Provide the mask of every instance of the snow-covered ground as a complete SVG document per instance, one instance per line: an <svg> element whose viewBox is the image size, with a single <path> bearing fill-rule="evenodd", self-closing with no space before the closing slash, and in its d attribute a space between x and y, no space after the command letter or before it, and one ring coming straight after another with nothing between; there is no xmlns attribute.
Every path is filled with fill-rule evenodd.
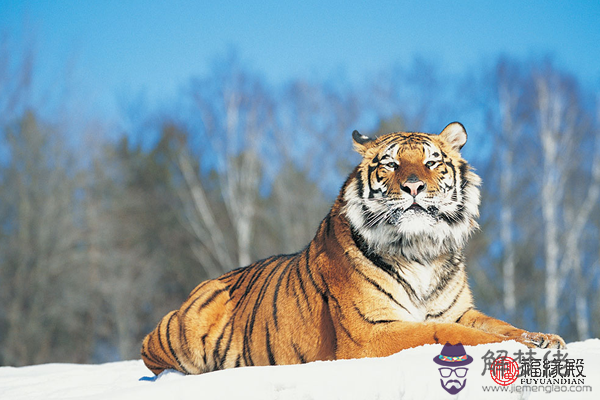
<svg viewBox="0 0 600 400"><path fill-rule="evenodd" d="M404 351L386 358L333 361L290 366L238 368L195 376L185 376L173 371L166 371L154 381L139 380L152 375L139 360L96 365L49 364L17 368L0 366L0 400L33 399L174 399L179 398L202 399L344 399L496 399L600 399L600 339L591 339L583 342L570 343L566 352L566 359L582 359L584 364L579 364L578 373L583 373L586 388L570 384L532 384L525 389L519 380L508 387L509 392L498 392L502 387L493 381L488 370L483 374L485 357L498 356L500 350L506 350L513 359L516 352L528 350L515 342L465 347L467 354L473 357L473 362L468 365L467 382L463 390L456 395L451 395L442 389L437 365L432 360L442 349L442 345L428 345ZM537 350L534 357L542 360L547 351ZM559 392L546 393L550 390L564 390ZM576 392L580 387L588 392ZM554 358L555 350L548 357Z"/></svg>

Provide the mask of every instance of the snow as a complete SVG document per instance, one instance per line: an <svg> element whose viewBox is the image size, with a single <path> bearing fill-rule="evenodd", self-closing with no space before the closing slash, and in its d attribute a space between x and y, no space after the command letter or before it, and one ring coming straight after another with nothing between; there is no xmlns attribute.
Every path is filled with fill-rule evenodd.
<svg viewBox="0 0 600 400"><path fill-rule="evenodd" d="M275 399L464 399L590 399L600 391L600 339L592 339L568 344L567 359L584 359L585 385L591 386L592 392L583 393L507 392L484 392L482 385L499 388L487 371L482 377L484 362L482 357L489 351L507 350L510 357L519 350L526 352L526 347L513 342L465 347L466 352L475 360L470 364L465 388L455 396L442 390L437 364L432 361L441 351L443 345L427 345L404 351L386 358L378 358L317 362L302 365L238 368L195 376L186 376L174 371L166 371L154 381L140 381L141 376L152 377L151 373L140 360L118 362L99 365L50 364L22 367L0 367L0 400L67 399L163 399L186 398L233 399L237 398L266 400ZM547 351L537 349L535 357L541 359Z"/></svg>

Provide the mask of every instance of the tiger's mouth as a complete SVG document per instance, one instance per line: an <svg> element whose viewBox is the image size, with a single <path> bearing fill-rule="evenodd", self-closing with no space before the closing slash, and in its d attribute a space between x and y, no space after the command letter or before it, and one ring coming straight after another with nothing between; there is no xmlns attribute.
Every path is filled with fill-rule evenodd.
<svg viewBox="0 0 600 400"><path fill-rule="evenodd" d="M414 201L411 206L408 207L405 211L405 212L411 210L415 211L416 212L427 212L427 210Z"/></svg>
<svg viewBox="0 0 600 400"><path fill-rule="evenodd" d="M397 225L401 220L403 216L410 218L410 215L416 216L421 215L425 216L426 215L435 219L437 218L439 211L438 207L433 206L429 206L426 208L422 206L416 202L413 202L410 206L405 209L396 209L392 212L389 215L384 221L388 224L393 225Z"/></svg>
<svg viewBox="0 0 600 400"><path fill-rule="evenodd" d="M438 208L432 205L425 207L416 202L413 202L409 207L404 210L404 212L410 211L414 211L416 213L424 213L428 214L432 216L436 216L439 212Z"/></svg>

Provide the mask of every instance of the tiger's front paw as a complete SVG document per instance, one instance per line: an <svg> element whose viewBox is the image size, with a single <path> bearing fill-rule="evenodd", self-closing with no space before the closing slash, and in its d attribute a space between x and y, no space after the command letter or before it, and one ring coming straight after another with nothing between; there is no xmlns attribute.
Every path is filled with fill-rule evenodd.
<svg viewBox="0 0 600 400"><path fill-rule="evenodd" d="M565 349L566 345L564 341L560 336L553 334L548 334L532 332L526 332L521 335L518 341L530 347L546 348L553 349Z"/></svg>

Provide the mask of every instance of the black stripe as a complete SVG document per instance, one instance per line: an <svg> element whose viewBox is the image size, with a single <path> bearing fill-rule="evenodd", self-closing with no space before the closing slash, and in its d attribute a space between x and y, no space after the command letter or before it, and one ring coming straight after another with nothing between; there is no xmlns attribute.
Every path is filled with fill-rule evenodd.
<svg viewBox="0 0 600 400"><path fill-rule="evenodd" d="M359 172L356 176L356 180L357 192L359 198L363 198L364 192L364 184L360 173Z"/></svg>
<svg viewBox="0 0 600 400"><path fill-rule="evenodd" d="M293 296L295 300L297 309L298 309L298 315L301 317L302 321L305 321L305 318L303 310L301 305L300 302L298 294L297 294L295 286L293 288Z"/></svg>
<svg viewBox="0 0 600 400"><path fill-rule="evenodd" d="M459 165L459 170L463 181L465 180L465 176L468 172L469 168L469 165L468 164L464 162L460 162Z"/></svg>
<svg viewBox="0 0 600 400"><path fill-rule="evenodd" d="M338 322L343 331L353 343L359 345L359 343L357 342L343 323L345 317L339 302L335 296L330 292L328 287L326 281L323 280L326 286L326 292L322 295L325 305L328 309L331 315L332 308L329 305L331 301L335 304L333 306L335 311L338 315Z"/></svg>
<svg viewBox="0 0 600 400"><path fill-rule="evenodd" d="M203 334L201 338L203 353L203 364L206 365L207 363L207 352L206 343L206 339L208 335L206 332L205 334Z"/></svg>
<svg viewBox="0 0 600 400"><path fill-rule="evenodd" d="M250 345L251 337L259 308L269 287L270 281L280 265L285 260L282 256L278 261L277 265L272 266L270 271L265 279L255 300L251 315L250 316L246 323L244 331L244 338L243 350L245 365L254 365L250 352Z"/></svg>
<svg viewBox="0 0 600 400"><path fill-rule="evenodd" d="M147 359L147 361L149 361L154 364L158 366L164 365L166 363L162 360L157 360L154 356L147 353L143 350L142 349L141 355Z"/></svg>
<svg viewBox="0 0 600 400"><path fill-rule="evenodd" d="M249 272L253 270L253 268L256 268L256 264L252 264L252 265L247 267L241 268L242 272L241 276L237 276L237 280L235 280L235 282L230 288L230 293L233 294L241 285L249 274Z"/></svg>
<svg viewBox="0 0 600 400"><path fill-rule="evenodd" d="M272 314L276 330L278 330L278 324L277 307L278 295L279 291L284 275L289 272L290 267L292 264L292 260L288 260L288 263L281 273L275 286L274 290L273 301Z"/></svg>
<svg viewBox="0 0 600 400"><path fill-rule="evenodd" d="M182 356L184 359L191 360L192 358L189 349L186 330L185 330L183 321L183 317L182 315L178 318L179 326L179 339L180 345L179 347L182 352Z"/></svg>
<svg viewBox="0 0 600 400"><path fill-rule="evenodd" d="M288 283L292 282L292 296L295 300L298 311L298 314L304 322L305 318L304 313L300 301L298 293L296 289L296 285L295 281L292 281L292 273L290 272L288 275ZM305 298L308 303L308 298L305 292L304 293L304 289L299 273L299 267L300 257L295 257L293 269L296 271L296 276L298 276L299 283L303 292ZM289 297L289 292L288 295Z"/></svg>
<svg viewBox="0 0 600 400"><path fill-rule="evenodd" d="M384 271L398 283L402 286L413 302L419 298L412 286L401 276L397 270L383 260L381 256L370 251L365 241L359 233L352 227L351 230L351 235L357 247L363 255L377 267Z"/></svg>
<svg viewBox="0 0 600 400"><path fill-rule="evenodd" d="M452 225L466 221L465 220L465 216L463 212L464 210L464 206L460 204L455 212L447 213L442 213L438 214L440 218L444 220L448 225Z"/></svg>
<svg viewBox="0 0 600 400"><path fill-rule="evenodd" d="M200 283L202 284L197 285L197 287L192 291L188 297L188 298L192 298L197 292L206 286L206 284L211 280L207 280L207 281Z"/></svg>
<svg viewBox="0 0 600 400"><path fill-rule="evenodd" d="M379 284L368 277L361 271L355 266L353 265L355 271L357 271L363 278L364 279L372 285L379 291L384 294L391 300L407 312L412 315L409 310L394 298L392 294L388 292L379 285Z"/></svg>
<svg viewBox="0 0 600 400"><path fill-rule="evenodd" d="M157 340L159 344L161 350L164 354L168 355L169 353L165 347L164 346L161 331L162 330L161 328L164 322L165 322L164 317L160 322L157 328L157 332L158 340ZM166 362L164 363L170 365L170 362Z"/></svg>
<svg viewBox="0 0 600 400"><path fill-rule="evenodd" d="M245 365L250 366L254 365L250 352L250 336L246 333L248 333L248 329L249 321L246 322L245 332L243 340L243 350L242 352Z"/></svg>
<svg viewBox="0 0 600 400"><path fill-rule="evenodd" d="M394 322L398 322L398 320L372 320L365 316L355 304L354 308L362 319L371 324L388 323Z"/></svg>
<svg viewBox="0 0 600 400"><path fill-rule="evenodd" d="M457 182L458 184L457 179L456 168L455 167L451 160L450 160L446 162L446 165L452 170L455 186L456 188Z"/></svg>
<svg viewBox="0 0 600 400"><path fill-rule="evenodd" d="M166 336L168 346L171 353L174 357L179 366L181 371L187 374L191 373L184 367L179 359L179 358L175 352L171 342L170 328L172 319L175 317L176 313L173 313L169 319L167 323L167 327Z"/></svg>
<svg viewBox="0 0 600 400"><path fill-rule="evenodd" d="M360 345L360 343L356 341L344 324L341 321L341 317L339 321L338 320L339 325L342 329L342 330L354 344L359 345Z"/></svg>
<svg viewBox="0 0 600 400"><path fill-rule="evenodd" d="M367 178L367 182L366 182L370 192L373 190L371 182L372 181L371 177L374 171L375 172L377 168L377 165L369 165L368 168ZM370 193L368 197L372 197Z"/></svg>
<svg viewBox="0 0 600 400"><path fill-rule="evenodd" d="M254 286L262 274L267 268L264 267L264 262L259 263L261 264L256 264L253 269L254 269L253 274L250 276L249 281L244 292L239 296L238 304L244 304L243 308L236 307L235 314L237 315L238 312L244 312L249 302L244 302L247 296L251 293L254 288Z"/></svg>
<svg viewBox="0 0 600 400"><path fill-rule="evenodd" d="M328 213L324 220L325 224L325 232L327 236L330 236L331 234L332 225L331 222L331 213Z"/></svg>
<svg viewBox="0 0 600 400"><path fill-rule="evenodd" d="M313 285L318 293L322 295L323 293L322 291L317 284L313 276L310 266L310 249L312 245L312 241L307 247L306 251L306 262L305 266L310 280Z"/></svg>
<svg viewBox="0 0 600 400"><path fill-rule="evenodd" d="M288 297L290 296L290 285L292 274L288 272L285 287L285 292ZM297 257L294 257L293 261L290 261L290 263L295 262L297 262Z"/></svg>
<svg viewBox="0 0 600 400"><path fill-rule="evenodd" d="M228 290L228 288L226 287L213 291L213 293L198 307L197 312L199 313L203 308L207 306L221 293ZM201 299L201 297L198 297L184 310L181 316L185 316L190 309L197 301Z"/></svg>
<svg viewBox="0 0 600 400"><path fill-rule="evenodd" d="M266 349L270 365L276 365L275 359L272 350L270 340L270 335L268 325L268 321L265 325L266 335Z"/></svg>
<svg viewBox="0 0 600 400"><path fill-rule="evenodd" d="M474 308L475 307L470 307L462 314L461 315L456 321L456 323L460 323L460 321L465 314Z"/></svg>
<svg viewBox="0 0 600 400"><path fill-rule="evenodd" d="M219 368L222 367L226 359L232 342L232 338L234 334L234 324L233 319L230 319L223 329L215 345L215 349L213 353L213 361L214 359L216 364L217 360ZM221 357L219 357L219 353L221 353L220 348L220 343L224 337L225 333L230 326L230 333L226 344Z"/></svg>
<svg viewBox="0 0 600 400"><path fill-rule="evenodd" d="M463 285L449 306L445 309L437 313L433 314L428 314L425 316L425 320L432 318L438 318L442 316L452 308L456 303L458 299L462 293L466 285L466 281L462 283L464 284Z"/></svg>
<svg viewBox="0 0 600 400"><path fill-rule="evenodd" d="M295 353L299 360L302 364L306 363L306 359L305 357L300 351L298 347L295 343L292 342L292 347Z"/></svg>
<svg viewBox="0 0 600 400"><path fill-rule="evenodd" d="M219 358L220 352L220 344L224 336L226 327L224 327L216 341L215 344L213 351L213 360L217 360ZM232 319L230 319L226 326L230 324L232 321Z"/></svg>
<svg viewBox="0 0 600 400"><path fill-rule="evenodd" d="M402 286L412 300L418 299L418 296L415 291L413 287L399 274L397 270L390 265L384 262L381 257L377 256L378 261L373 263L385 272L390 276L398 283Z"/></svg>
<svg viewBox="0 0 600 400"><path fill-rule="evenodd" d="M179 332L180 340L183 345L182 350L185 356L189 359L191 359L191 355L189 353L188 340L187 335L187 331L183 325L183 319L185 316L196 302L202 298L199 295L182 313L179 319L180 323ZM198 314L206 307L213 302L218 295L228 290L227 288L223 288L216 290L200 305L196 311ZM203 346L204 350L204 362L206 365L206 355L207 351L206 346ZM205 338L206 334L202 337Z"/></svg>
<svg viewBox="0 0 600 400"><path fill-rule="evenodd" d="M241 355L238 354L237 358L236 359L235 367L240 367L241 365Z"/></svg>
<svg viewBox="0 0 600 400"><path fill-rule="evenodd" d="M286 260L283 257L279 259L277 264L270 267L272 268L265 279L255 300L251 315L249 320L250 324L247 328L245 335L253 331L257 313L264 298L269 288L270 282L273 277L278 270L280 265Z"/></svg>
<svg viewBox="0 0 600 400"><path fill-rule="evenodd" d="M165 360L161 355L154 353L152 353L153 357L153 360L159 365L165 365L170 366L173 364L172 363L169 359ZM161 349L162 350L164 355L168 355L168 353L164 348L161 342L159 342ZM148 346L148 351L152 352L152 350ZM147 345L150 346L150 345L151 344Z"/></svg>
<svg viewBox="0 0 600 400"><path fill-rule="evenodd" d="M251 264L246 266L240 267L238 267L230 271L219 278L218 279L235 277L237 275L248 271L249 267L253 265L254 264Z"/></svg>
<svg viewBox="0 0 600 400"><path fill-rule="evenodd" d="M443 273L438 279L438 283L435 288L426 295L423 299L427 301L435 300L441 294L451 281L453 281L457 273L460 269L459 265L463 260L457 260L451 259L444 262L442 269L443 269Z"/></svg>
<svg viewBox="0 0 600 400"><path fill-rule="evenodd" d="M306 303L308 306L308 310L312 312L311 303L311 302L305 288L304 284L304 280L302 276L300 274L299 260L298 259L298 264L296 268L295 268L298 279L297 280L300 287L301 293L302 293ZM296 300L298 301L297 297Z"/></svg>
<svg viewBox="0 0 600 400"><path fill-rule="evenodd" d="M454 186L451 197L451 199L453 202L457 202L458 201L458 197L457 186Z"/></svg>

